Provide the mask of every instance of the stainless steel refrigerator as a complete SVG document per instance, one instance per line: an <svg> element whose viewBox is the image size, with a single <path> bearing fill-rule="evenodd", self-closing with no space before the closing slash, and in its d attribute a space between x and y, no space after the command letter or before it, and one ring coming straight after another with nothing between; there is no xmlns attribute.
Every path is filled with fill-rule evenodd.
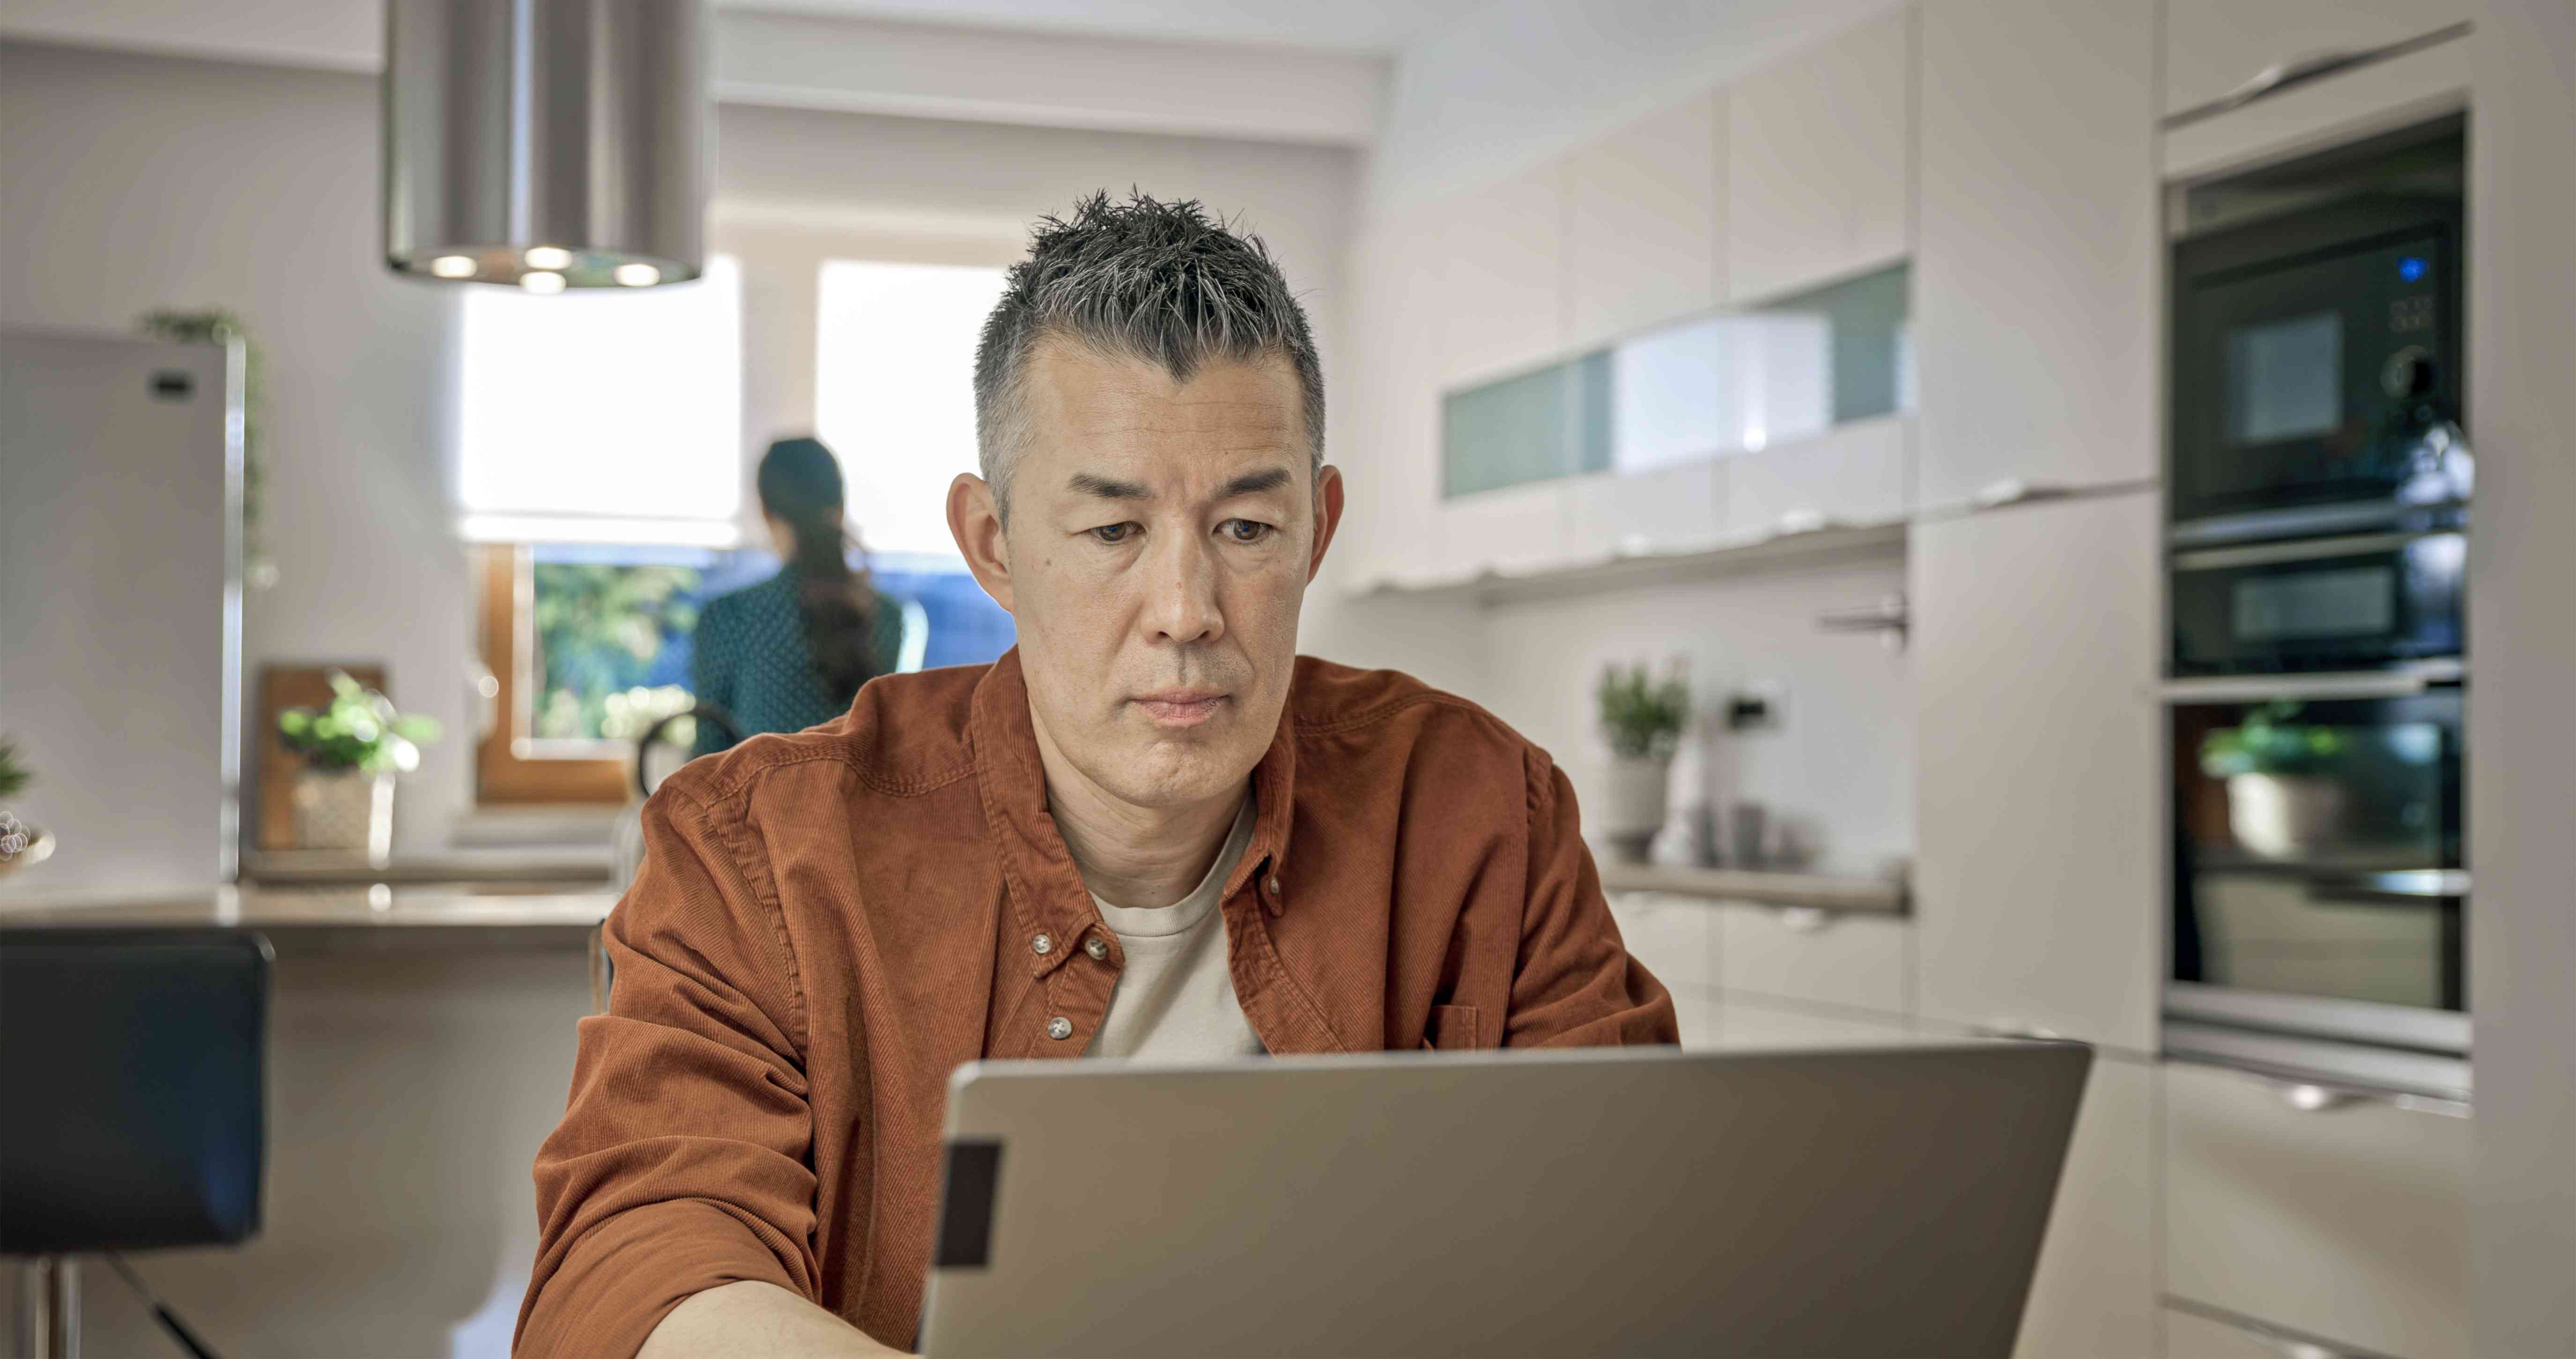
<svg viewBox="0 0 2576 1359"><path fill-rule="evenodd" d="M99 333L0 328L0 735L14 740L35 781L5 809L56 837L49 859L0 876L0 902L61 902L202 890L233 880L236 865L241 701L241 360L236 350Z"/></svg>

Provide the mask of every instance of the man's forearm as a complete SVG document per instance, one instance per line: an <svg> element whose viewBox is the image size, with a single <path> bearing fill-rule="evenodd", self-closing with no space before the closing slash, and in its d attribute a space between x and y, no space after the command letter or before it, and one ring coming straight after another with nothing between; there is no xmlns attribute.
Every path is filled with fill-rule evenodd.
<svg viewBox="0 0 2576 1359"><path fill-rule="evenodd" d="M781 1287L762 1281L739 1281L690 1295L653 1330L636 1356L640 1359L854 1359L906 1353L880 1343L828 1311Z"/></svg>

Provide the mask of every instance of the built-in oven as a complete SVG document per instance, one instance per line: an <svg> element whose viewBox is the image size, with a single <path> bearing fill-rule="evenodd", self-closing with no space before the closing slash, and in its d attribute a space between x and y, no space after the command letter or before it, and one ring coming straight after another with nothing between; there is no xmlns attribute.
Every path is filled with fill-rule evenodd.
<svg viewBox="0 0 2576 1359"><path fill-rule="evenodd" d="M2384 517L2368 532L2210 545L2176 543L2169 558L2172 671L2183 676L2381 669L2464 654L2465 508L2455 506Z"/></svg>
<svg viewBox="0 0 2576 1359"><path fill-rule="evenodd" d="M2236 1026L2304 1039L2373 1044L2422 1055L2458 1057L2468 1050L2465 942L2469 878L2463 857L2465 689L2435 672L2335 677L2312 685L2210 686L2169 703L2175 847L2168 1020Z"/></svg>
<svg viewBox="0 0 2576 1359"><path fill-rule="evenodd" d="M2374 501L2428 503L2465 498L2470 474L2457 432L2461 422L2461 213L2456 197L2372 194L2183 239L2173 252L2171 516L2176 524L2319 505Z"/></svg>
<svg viewBox="0 0 2576 1359"><path fill-rule="evenodd" d="M2177 191L2169 324L2172 345L2166 553L2172 867L2165 1052L2355 1086L2465 1099L2471 1031L2464 983L2470 868L2464 857L2467 540L2475 478L2462 407L2463 129L2453 120Z"/></svg>

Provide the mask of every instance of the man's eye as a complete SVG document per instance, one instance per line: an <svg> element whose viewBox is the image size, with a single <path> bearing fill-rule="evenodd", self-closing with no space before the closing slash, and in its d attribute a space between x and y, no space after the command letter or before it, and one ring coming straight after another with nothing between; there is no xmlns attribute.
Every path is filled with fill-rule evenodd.
<svg viewBox="0 0 2576 1359"><path fill-rule="evenodd" d="M1237 518L1229 520L1220 526L1220 531L1234 541L1243 544L1256 543L1275 530L1272 526L1255 521Z"/></svg>
<svg viewBox="0 0 2576 1359"><path fill-rule="evenodd" d="M1137 526L1130 521L1093 528L1087 532L1101 543L1114 545L1126 541Z"/></svg>

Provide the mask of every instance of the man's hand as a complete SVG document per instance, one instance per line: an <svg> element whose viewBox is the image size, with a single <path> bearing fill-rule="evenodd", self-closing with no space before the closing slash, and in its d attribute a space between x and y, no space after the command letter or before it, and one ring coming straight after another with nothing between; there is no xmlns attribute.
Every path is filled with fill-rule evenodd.
<svg viewBox="0 0 2576 1359"><path fill-rule="evenodd" d="M858 1359L907 1353L882 1344L831 1313L772 1283L740 1280L691 1295L661 1321L638 1352L637 1359Z"/></svg>

